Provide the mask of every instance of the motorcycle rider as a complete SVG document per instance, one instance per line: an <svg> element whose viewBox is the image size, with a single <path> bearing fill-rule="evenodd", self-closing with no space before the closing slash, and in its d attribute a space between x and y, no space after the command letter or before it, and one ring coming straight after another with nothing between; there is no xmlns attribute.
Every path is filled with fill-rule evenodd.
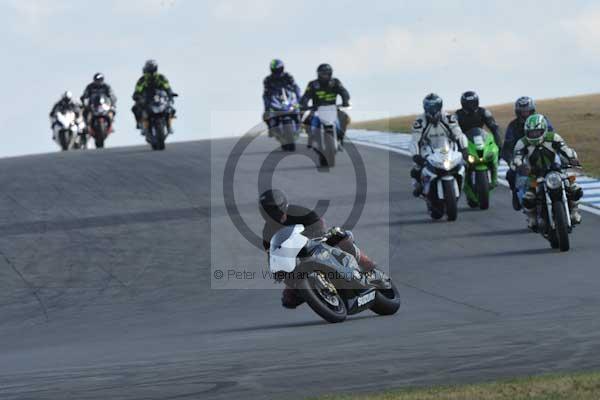
<svg viewBox="0 0 600 400"><path fill-rule="evenodd" d="M263 83L263 95L262 95L264 106L263 120L271 129L276 121L270 117L269 109L271 98L275 95L279 94L283 89L290 89L294 91L298 100L301 98L301 92L300 88L296 83L292 75L285 71L284 62L278 59L273 59L270 64L270 68L271 74L264 78ZM273 135L269 129L269 136Z"/></svg>
<svg viewBox="0 0 600 400"><path fill-rule="evenodd" d="M528 117L536 113L536 105L533 98L526 96L522 96L517 99L514 106L515 117L509 124L506 130L504 144L501 152L501 156L507 163L510 167L506 174L506 178L509 184L513 197L513 203L516 210L520 209L516 184L516 180L517 176L516 169L512 163L515 147L518 141L525 136L525 122ZM552 124L546 117L549 131L554 131Z"/></svg>
<svg viewBox="0 0 600 400"><path fill-rule="evenodd" d="M91 97L95 94L103 94L110 98L111 102L113 119L116 112L116 105L117 99L111 87L105 81L105 76L101 73L96 73L93 77L93 81L87 85L80 99L83 106L83 116L85 121L89 126L89 118L91 113L90 104Z"/></svg>
<svg viewBox="0 0 600 400"><path fill-rule="evenodd" d="M328 236L327 245L335 246L355 257L360 267L372 281L383 278L375 270L376 264L354 244L352 233L337 227L326 230L324 220L314 212L302 206L289 204L287 197L281 190L271 189L262 193L259 198L259 211L265 222L263 230L263 244L265 251L269 251L271 238L281 229L285 226L290 226L299 224L304 225L303 235L312 238ZM293 309L305 302L297 289L286 287L282 294L282 307Z"/></svg>
<svg viewBox="0 0 600 400"><path fill-rule="evenodd" d="M557 163L558 158L567 160L570 165L575 166L581 165L577 157L577 153L565 143L564 139L557 133L549 130L546 118L538 113L527 118L524 129L525 136L519 140L515 146L513 164L520 170L523 175L539 176L545 172L543 168L547 165ZM582 188L574 182L567 181L566 192L573 224L580 224L582 219L578 209L578 202L584 194ZM535 188L530 186L524 196L523 201L523 206L528 219L529 229L536 230L537 224L536 195Z"/></svg>
<svg viewBox="0 0 600 400"><path fill-rule="evenodd" d="M134 105L131 109L136 119L136 128L142 130L141 134L144 135L142 123L144 108L147 97L153 94L155 90L164 90L169 97L170 104L169 109L169 117L167 121L168 134L173 134L172 123L172 119L175 118L176 111L173 105L173 99L176 95L173 91L167 78L162 74L158 73L158 63L154 60L147 60L143 68L143 74L137 81L133 95Z"/></svg>
<svg viewBox="0 0 600 400"><path fill-rule="evenodd" d="M481 107L478 94L473 91L465 91L461 97L461 106L462 108L456 111L456 115L460 128L465 134L474 128L482 128L485 126L490 130L493 135L495 143L500 150L502 147L500 135L500 128L492 114L488 109ZM497 165L492 171L491 185L496 187L498 174Z"/></svg>
<svg viewBox="0 0 600 400"><path fill-rule="evenodd" d="M443 101L437 94L431 93L424 98L423 103L424 113L417 117L412 128L412 135L411 150L412 158L415 164L411 171L411 175L414 187L413 196L418 197L422 194L423 188L421 180L421 173L427 157L431 154L431 148L429 144L430 139L436 137L445 136L457 144L465 159L467 156L468 140L462 131L454 115L449 114L443 111Z"/></svg>
<svg viewBox="0 0 600 400"><path fill-rule="evenodd" d="M80 105L76 103L73 99L73 95L71 91L65 91L62 95L58 102L55 103L51 110L49 115L51 123L51 129L53 130L53 134L52 139L56 141L56 136L60 127L56 119L56 114L59 112L63 113L70 111L74 112L75 116L75 121L80 121L82 114ZM79 124L78 135L85 135L85 125L82 120Z"/></svg>
<svg viewBox="0 0 600 400"><path fill-rule="evenodd" d="M349 107L350 95L339 79L333 77L333 70L330 64L320 64L317 69L317 79L309 82L305 91L299 103L303 109L307 109L310 100L312 103L312 108L314 109L324 105L335 105L338 94L342 99L342 107ZM338 109L339 131L339 140L341 145L343 145L346 129L350 122L350 118L346 112ZM313 133L319 129L320 122L313 109L307 118L309 135L308 148L312 147L311 144Z"/></svg>

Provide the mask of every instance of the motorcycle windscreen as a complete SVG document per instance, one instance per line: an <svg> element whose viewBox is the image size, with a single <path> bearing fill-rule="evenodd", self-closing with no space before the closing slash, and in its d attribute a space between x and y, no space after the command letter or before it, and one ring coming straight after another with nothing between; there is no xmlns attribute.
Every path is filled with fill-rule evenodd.
<svg viewBox="0 0 600 400"><path fill-rule="evenodd" d="M338 115L338 110L336 105L329 105L327 106L322 106L318 107L318 116L322 123L326 125L334 125L337 123Z"/></svg>
<svg viewBox="0 0 600 400"><path fill-rule="evenodd" d="M309 239L301 233L306 229L302 224L284 227L273 236L270 243L269 262L269 268L272 273L276 273L281 271L286 272L292 272L296 267L296 258Z"/></svg>

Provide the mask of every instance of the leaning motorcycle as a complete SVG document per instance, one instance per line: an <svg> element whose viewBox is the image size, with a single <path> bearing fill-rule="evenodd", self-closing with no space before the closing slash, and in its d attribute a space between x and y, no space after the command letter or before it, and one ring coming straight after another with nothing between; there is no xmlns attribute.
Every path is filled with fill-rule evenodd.
<svg viewBox="0 0 600 400"><path fill-rule="evenodd" d="M536 199L537 231L548 240L552 248L565 252L570 249L570 240L569 236L573 228L567 194L567 188L574 184L576 180L575 174L567 172L567 168L573 167L569 165L563 166L555 164L542 173L538 173L530 183L535 190Z"/></svg>
<svg viewBox="0 0 600 400"><path fill-rule="evenodd" d="M104 148L105 141L112 129L112 123L115 113L113 109L112 102L110 98L104 94L96 94L91 96L90 107L90 112L88 124L90 136L94 138L96 148Z"/></svg>
<svg viewBox="0 0 600 400"><path fill-rule="evenodd" d="M369 309L380 315L393 315L400 309L399 291L390 278L379 270L363 273L353 256L337 248L326 244L327 237L311 239L301 234L304 230L304 225L294 225L283 228L273 236L270 243L269 264L270 272L276 280L285 282L286 286L296 289L314 312L330 323L342 322L349 316ZM377 280L372 279L376 274Z"/></svg>
<svg viewBox="0 0 600 400"><path fill-rule="evenodd" d="M498 170L498 165L499 149L495 142L494 138L491 134L480 128L475 128L466 133L468 140L468 151L466 177L464 187L464 191L467 197L468 205L472 208L478 207L483 210L489 209L490 193L493 189L492 182L492 174Z"/></svg>
<svg viewBox="0 0 600 400"><path fill-rule="evenodd" d="M168 126L171 114L172 101L165 90L156 90L153 95L149 96L149 101L147 101L143 116L143 127L146 140L154 150L164 150L166 137L168 136ZM177 94L173 94L173 97L177 97Z"/></svg>
<svg viewBox="0 0 600 400"><path fill-rule="evenodd" d="M66 110L64 111L58 110L52 120L53 130L54 132L53 137L55 141L63 151L81 149L87 149L87 141L86 137L83 133L85 126L82 118L77 116L75 112L71 110Z"/></svg>
<svg viewBox="0 0 600 400"><path fill-rule="evenodd" d="M423 196L426 200L430 216L434 219L439 219L446 215L449 222L457 220L458 210L457 204L460 197L465 175L465 170L462 153L458 149L457 144L451 141L445 136L431 139L429 144L431 151L430 155L426 157L425 165L422 171L421 176L423 188Z"/></svg>
<svg viewBox="0 0 600 400"><path fill-rule="evenodd" d="M296 142L299 136L300 124L300 109L299 100L294 90L290 88L283 88L280 93L271 97L267 117L267 122L269 126L269 134L275 137L280 143L283 151L295 151L296 147Z"/></svg>

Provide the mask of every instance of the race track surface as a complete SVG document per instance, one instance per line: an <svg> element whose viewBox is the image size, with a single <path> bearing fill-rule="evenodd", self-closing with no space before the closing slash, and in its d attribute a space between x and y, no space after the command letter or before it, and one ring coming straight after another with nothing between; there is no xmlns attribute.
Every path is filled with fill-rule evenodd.
<svg viewBox="0 0 600 400"><path fill-rule="evenodd" d="M357 147L366 167L368 194L354 234L362 248L383 264L388 264L404 298L400 313L389 318L366 312L335 326L325 323L305 305L291 311L280 307L280 286L260 280L212 280L216 270L261 270L266 256L244 239L233 226L224 205L222 190L223 170L235 140L170 144L165 152L152 152L144 147L0 159L0 399L292 399L327 393L376 391L407 386L478 381L525 374L600 368L600 318L599 217L588 214L572 236L572 252L559 255L540 236L526 232L522 215L511 210L508 191L501 188L494 192L491 211L469 211L462 201L457 223L429 221L422 201L411 198L408 175L409 159L377 148ZM298 155L284 159L276 169L268 161L263 171L274 171L273 183L284 188L293 202L312 207L320 198L333 200L325 218L331 225L342 224L352 207L355 189L353 168L345 152L332 172L316 171L303 147ZM236 172L234 189L240 214L255 233L261 229L256 207L258 171L276 143L261 137L246 150ZM229 284L248 288L231 290Z"/></svg>

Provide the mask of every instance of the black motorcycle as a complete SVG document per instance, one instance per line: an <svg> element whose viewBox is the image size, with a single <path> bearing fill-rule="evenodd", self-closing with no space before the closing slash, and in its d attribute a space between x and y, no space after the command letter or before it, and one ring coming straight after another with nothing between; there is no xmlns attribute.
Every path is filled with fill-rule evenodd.
<svg viewBox="0 0 600 400"><path fill-rule="evenodd" d="M90 103L90 109L88 125L90 134L94 139L96 148L104 148L105 141L112 129L112 122L115 115L111 99L103 93L92 95Z"/></svg>
<svg viewBox="0 0 600 400"><path fill-rule="evenodd" d="M555 164L541 173L536 174L536 179L532 182L536 192L537 216L537 229L542 236L548 240L552 248L565 252L570 249L570 240L569 235L572 231L573 227L571 219L569 204L566 193L566 187L575 182L575 175L566 173L568 168L574 168L570 165L557 165Z"/></svg>
<svg viewBox="0 0 600 400"><path fill-rule="evenodd" d="M348 315L356 314L368 309L380 315L393 315L400 309L400 298L398 289L389 277L378 269L366 273L362 272L354 257L338 248L330 246L326 243L329 238L325 236L320 238L310 239L303 235L304 226L296 225L283 228L274 235L270 243L270 253L269 268L275 279L283 282L289 287L297 289L309 306L326 321L333 323L344 321Z"/></svg>
<svg viewBox="0 0 600 400"><path fill-rule="evenodd" d="M153 95L149 96L145 104L144 117L143 123L144 129L144 135L147 141L151 146L153 150L164 150L166 137L168 136L168 124L171 117L172 101L168 94L165 90L156 90ZM177 97L177 94L173 94L173 97Z"/></svg>

